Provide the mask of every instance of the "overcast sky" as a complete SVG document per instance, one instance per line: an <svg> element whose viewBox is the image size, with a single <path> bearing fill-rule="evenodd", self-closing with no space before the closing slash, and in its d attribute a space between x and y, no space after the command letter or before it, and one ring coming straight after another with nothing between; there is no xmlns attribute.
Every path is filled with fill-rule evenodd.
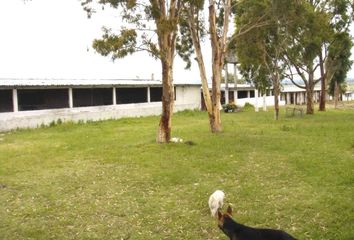
<svg viewBox="0 0 354 240"><path fill-rule="evenodd" d="M138 53L123 59L118 59L113 63L109 57L103 57L96 53L91 47L93 39L101 36L101 26L119 23L119 17L115 17L113 13L107 11L94 15L92 19L88 19L78 0L34 0L26 3L22 0L0 0L0 78L6 78L10 77L19 78L127 78L134 78L149 79L153 73L156 79L161 79L161 69L159 61L153 59L146 53ZM195 63L191 71L184 70L184 64L180 59L176 59L174 74L175 82L190 81L194 82L199 81L199 73ZM210 63L210 51L206 51L206 64ZM353 68L349 75L354 78Z"/></svg>
<svg viewBox="0 0 354 240"><path fill-rule="evenodd" d="M0 78L14 77L19 78L131 78L149 79L153 73L156 79L161 79L160 62L152 58L146 53L141 52L113 62L109 57L104 57L96 53L91 47L93 39L101 37L101 26L106 25L116 26L121 20L108 11L101 12L88 19L78 0L34 0L25 3L21 0L0 0ZM184 70L185 65L180 59L176 59L175 81L198 81L199 76L196 64L192 71Z"/></svg>

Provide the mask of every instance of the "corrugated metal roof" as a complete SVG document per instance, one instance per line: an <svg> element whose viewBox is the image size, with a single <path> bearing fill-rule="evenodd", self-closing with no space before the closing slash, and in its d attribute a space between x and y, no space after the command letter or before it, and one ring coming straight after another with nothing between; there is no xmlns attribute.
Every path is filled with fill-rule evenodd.
<svg viewBox="0 0 354 240"><path fill-rule="evenodd" d="M255 87L249 84L237 84L237 88L240 89L254 89ZM235 84L233 83L228 83L228 88L231 89L235 88ZM225 88L225 83L221 83L221 86L220 86L223 91ZM208 83L208 86L211 90L212 86L212 83Z"/></svg>
<svg viewBox="0 0 354 240"><path fill-rule="evenodd" d="M61 87L66 86L64 87L75 86L140 86L138 85L145 86L161 86L162 82L158 80L138 79L9 79L4 78L0 80L0 87L57 87ZM177 83L174 85L201 85L194 83Z"/></svg>
<svg viewBox="0 0 354 240"><path fill-rule="evenodd" d="M294 85L284 85L282 88L281 92L305 92L306 90L307 89L300 88ZM314 90L318 91L321 90L321 87L318 83L316 86L315 84Z"/></svg>

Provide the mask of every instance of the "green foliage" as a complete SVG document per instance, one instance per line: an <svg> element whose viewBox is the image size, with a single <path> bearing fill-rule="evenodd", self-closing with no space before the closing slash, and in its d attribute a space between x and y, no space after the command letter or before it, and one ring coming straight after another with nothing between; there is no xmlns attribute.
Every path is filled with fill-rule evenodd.
<svg viewBox="0 0 354 240"><path fill-rule="evenodd" d="M112 59L114 60L117 58L122 58L126 56L135 52L136 51L137 37L137 32L133 29L122 29L119 35L113 34L110 29L103 28L104 33L102 39L98 39L94 40L93 44L93 48L99 53L104 56L112 55Z"/></svg>
<svg viewBox="0 0 354 240"><path fill-rule="evenodd" d="M191 60L191 56L194 52L193 45L190 28L189 26L188 19L187 9L183 9L181 15L182 16L179 25L179 30L180 34L177 39L176 44L176 50L178 54L182 59L182 60L186 62L186 66L185 69L190 69L192 63Z"/></svg>
<svg viewBox="0 0 354 240"><path fill-rule="evenodd" d="M242 109L244 111L253 111L251 112L255 111L255 107L250 103L246 102Z"/></svg>
<svg viewBox="0 0 354 240"><path fill-rule="evenodd" d="M241 72L247 80L253 82L257 89L263 92L272 85L280 85L275 82L279 80L284 68L281 64L282 56L284 55L283 50L288 42L287 35L285 31L288 26L289 19L287 19L292 9L291 4L284 4L277 1L263 0L259 1L245 1L239 4L236 9L238 14L235 16L236 27L232 43L239 60ZM250 30L244 30L248 28Z"/></svg>
<svg viewBox="0 0 354 240"><path fill-rule="evenodd" d="M334 30L330 26L329 21L330 17L328 13L316 10L310 3L304 2L298 6L297 9L291 17L294 21L289 27L287 31L291 39L291 45L288 46L287 51L287 55L290 60L292 65L296 65L297 67L306 69L307 72L311 73L314 69L314 62L322 48L322 44L329 41L330 37Z"/></svg>
<svg viewBox="0 0 354 240"><path fill-rule="evenodd" d="M344 82L345 82L347 76L347 72L350 70L353 63L350 59L351 55L351 49L354 45L352 41L351 36L346 32L340 32L335 34L334 41L329 48L328 61L331 62L330 67L333 68L334 74L329 84L329 92L333 97L334 93L335 82L337 82L341 88L342 92L345 91L345 86Z"/></svg>
<svg viewBox="0 0 354 240"><path fill-rule="evenodd" d="M97 3L101 5L104 10L105 5L118 10L122 19L121 24L122 24L121 28L117 33L103 26L103 34L101 39L94 40L93 47L98 53L104 56L110 56L114 60L118 58L122 58L137 51L147 51L153 58L161 58L164 54L165 49L160 49L158 38L154 37L156 32L157 36L176 31L178 27L179 15L166 17L162 14L161 7L168 3L152 1L150 3L144 4L139 3L135 0L81 0L82 5L89 17L96 12ZM174 47L173 43L170 47Z"/></svg>

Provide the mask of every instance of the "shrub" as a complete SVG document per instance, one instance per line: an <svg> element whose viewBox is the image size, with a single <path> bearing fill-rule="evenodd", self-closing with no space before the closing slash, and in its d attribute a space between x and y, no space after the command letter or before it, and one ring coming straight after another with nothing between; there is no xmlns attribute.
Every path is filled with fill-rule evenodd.
<svg viewBox="0 0 354 240"><path fill-rule="evenodd" d="M247 102L247 104L246 102L243 108L244 111L254 111L255 109L255 107L251 104Z"/></svg>
<svg viewBox="0 0 354 240"><path fill-rule="evenodd" d="M237 106L233 103L227 103L229 104L224 104L223 106L224 112L228 113L231 112L235 112L237 110Z"/></svg>

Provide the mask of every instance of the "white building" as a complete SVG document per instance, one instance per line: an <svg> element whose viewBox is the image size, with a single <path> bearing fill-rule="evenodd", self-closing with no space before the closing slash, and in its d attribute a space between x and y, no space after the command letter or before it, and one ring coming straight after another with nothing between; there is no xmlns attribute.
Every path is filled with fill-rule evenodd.
<svg viewBox="0 0 354 240"><path fill-rule="evenodd" d="M285 101L285 104L290 105L290 104L297 105L301 105L306 104L307 99L306 96L306 90L302 88L300 88L292 84L285 84L282 86L281 93L281 100ZM320 85L318 84L319 85L315 85L313 97L314 102L319 102L321 89Z"/></svg>
<svg viewBox="0 0 354 240"><path fill-rule="evenodd" d="M161 114L162 106L161 100L162 94L162 86L161 81L153 80L78 80L74 79L66 80L33 79L0 79L0 131L6 131L21 128L33 128L43 125L47 125L60 119L62 121L92 121L110 119L116 119L124 117L134 117ZM185 83L181 84L175 84L175 102L174 111L179 111L189 109L200 109L201 105L200 84L194 84Z"/></svg>
<svg viewBox="0 0 354 240"><path fill-rule="evenodd" d="M228 83L227 86L223 83L221 86L221 104L234 103L239 106L243 107L246 103L250 103L256 107L260 107L264 105L269 106L274 106L274 95L272 90L267 90L267 94L263 95L253 86L249 84L239 84L235 85L234 83ZM281 100L278 102L281 106L285 105L285 101ZM202 100L202 109L205 109L204 103ZM209 85L209 89L211 89L211 85ZM203 100L203 95L202 98Z"/></svg>

